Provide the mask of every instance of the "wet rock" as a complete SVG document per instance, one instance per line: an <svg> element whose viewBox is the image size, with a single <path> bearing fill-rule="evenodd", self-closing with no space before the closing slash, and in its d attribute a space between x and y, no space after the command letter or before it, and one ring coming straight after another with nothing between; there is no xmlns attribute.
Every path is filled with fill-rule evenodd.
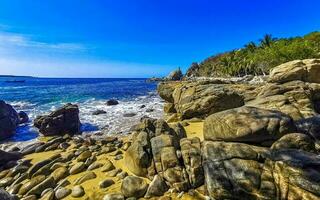
<svg viewBox="0 0 320 200"><path fill-rule="evenodd" d="M106 188L114 184L115 182L111 179L106 179L104 180L99 183L99 187L102 188Z"/></svg>
<svg viewBox="0 0 320 200"><path fill-rule="evenodd" d="M2 100L0 100L0 141L7 138L12 136L14 134L18 124L19 124L19 118L18 114L11 105L7 104Z"/></svg>
<svg viewBox="0 0 320 200"><path fill-rule="evenodd" d="M20 111L18 112L19 120L19 124L27 123L29 121L29 117L28 117L27 113L24 112L24 111Z"/></svg>
<svg viewBox="0 0 320 200"><path fill-rule="evenodd" d="M97 110L93 112L92 115L97 115L106 114L107 112L103 110Z"/></svg>
<svg viewBox="0 0 320 200"><path fill-rule="evenodd" d="M55 197L59 200L64 198L71 194L72 190L70 189L65 188L61 187L63 188L58 188L55 192Z"/></svg>
<svg viewBox="0 0 320 200"><path fill-rule="evenodd" d="M35 152L36 149L44 144L43 142L36 142L36 143L28 145L22 149L21 148L21 153L24 155L30 154Z"/></svg>
<svg viewBox="0 0 320 200"><path fill-rule="evenodd" d="M21 153L17 152L8 152L0 150L0 167L7 163L11 161L15 161L21 158L22 157Z"/></svg>
<svg viewBox="0 0 320 200"><path fill-rule="evenodd" d="M153 108L150 108L146 109L146 112L154 112L154 109Z"/></svg>
<svg viewBox="0 0 320 200"><path fill-rule="evenodd" d="M294 132L296 128L293 121L291 117L280 112L262 109L251 107L241 107L213 114L206 119L204 123L204 136L205 140L220 141L218 140L240 142L252 143L266 146L270 146L275 141L286 134Z"/></svg>
<svg viewBox="0 0 320 200"><path fill-rule="evenodd" d="M84 162L79 162L77 163L73 166L71 168L69 172L71 175L79 173L85 170L85 166Z"/></svg>
<svg viewBox="0 0 320 200"><path fill-rule="evenodd" d="M67 133L72 134L76 134L80 132L80 128L81 124L79 118L79 109L77 105L74 105L69 103L55 111L49 114L50 115L38 116L34 121L34 126L37 127L42 134L47 136L54 135L62 135Z"/></svg>
<svg viewBox="0 0 320 200"><path fill-rule="evenodd" d="M111 99L109 100L105 103L109 106L117 105L120 103L118 101L114 99Z"/></svg>
<svg viewBox="0 0 320 200"><path fill-rule="evenodd" d="M84 196L85 192L83 187L79 185L75 186L74 186L72 190L71 196L75 198L78 198Z"/></svg>
<svg viewBox="0 0 320 200"><path fill-rule="evenodd" d="M95 173L93 172L86 172L85 174L74 181L74 185L79 185L89 180L93 179L97 177Z"/></svg>
<svg viewBox="0 0 320 200"><path fill-rule="evenodd" d="M145 195L145 198L157 197L161 196L169 189L162 177L158 175L155 175L153 179L149 186Z"/></svg>
<svg viewBox="0 0 320 200"><path fill-rule="evenodd" d="M127 176L123 181L121 186L121 190L122 194L126 197L134 197L138 198L143 197L146 192L148 188L148 184L141 178L134 176Z"/></svg>
<svg viewBox="0 0 320 200"><path fill-rule="evenodd" d="M138 114L136 113L125 113L124 112L123 117L132 117Z"/></svg>

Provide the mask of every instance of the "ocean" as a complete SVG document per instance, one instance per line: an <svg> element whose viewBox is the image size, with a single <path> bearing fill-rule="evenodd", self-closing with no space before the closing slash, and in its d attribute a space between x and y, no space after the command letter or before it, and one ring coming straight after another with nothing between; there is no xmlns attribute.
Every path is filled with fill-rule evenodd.
<svg viewBox="0 0 320 200"><path fill-rule="evenodd" d="M156 91L157 83L149 83L144 79L104 78L12 78L0 77L0 98L13 106L18 111L25 111L28 115L30 119L29 123L22 125L17 129L17 133L8 141L24 141L31 140L38 137L37 130L32 126L33 120L36 116L48 113L69 102L77 104L80 110L80 119L82 124L81 128L84 134L94 133L100 131L106 134L116 134L127 133L131 126L139 122L141 117L146 116L157 118L161 117L163 113L163 103ZM107 106L106 101L110 99L115 99L119 101L119 104L114 106ZM91 114L98 109L106 111L106 113L99 115ZM25 82L18 83L6 82L6 80L25 80ZM122 116L129 113L135 116L129 117Z"/></svg>

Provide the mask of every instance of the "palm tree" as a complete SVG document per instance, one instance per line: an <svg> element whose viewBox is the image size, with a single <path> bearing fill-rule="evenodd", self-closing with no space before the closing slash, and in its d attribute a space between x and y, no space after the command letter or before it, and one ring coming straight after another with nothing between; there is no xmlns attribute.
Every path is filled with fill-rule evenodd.
<svg viewBox="0 0 320 200"><path fill-rule="evenodd" d="M272 43L275 39L273 38L271 34L267 34L263 37L264 38L259 40L260 42L260 46L264 48L269 47L270 47Z"/></svg>
<svg viewBox="0 0 320 200"><path fill-rule="evenodd" d="M250 52L254 52L257 47L255 43L253 42L249 42L249 43L245 45L245 48L249 50Z"/></svg>

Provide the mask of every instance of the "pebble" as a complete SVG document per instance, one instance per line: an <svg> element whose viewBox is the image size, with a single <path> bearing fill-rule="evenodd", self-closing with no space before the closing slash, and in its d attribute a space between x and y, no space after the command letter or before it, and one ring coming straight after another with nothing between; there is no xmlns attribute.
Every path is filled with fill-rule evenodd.
<svg viewBox="0 0 320 200"><path fill-rule="evenodd" d="M59 188L55 193L55 197L59 200L66 197L71 194L72 190L71 192L71 189L63 188Z"/></svg>
<svg viewBox="0 0 320 200"><path fill-rule="evenodd" d="M71 196L76 198L84 196L85 192L83 187L80 185L76 185L78 186L73 187L72 191Z"/></svg>
<svg viewBox="0 0 320 200"><path fill-rule="evenodd" d="M106 188L114 184L115 182L111 179L106 179L102 181L99 183L100 188Z"/></svg>
<svg viewBox="0 0 320 200"><path fill-rule="evenodd" d="M114 167L113 163L109 160L108 159L105 163L105 164L101 169L102 172L107 172L112 170L116 168Z"/></svg>
<svg viewBox="0 0 320 200"><path fill-rule="evenodd" d="M126 198L121 194L108 194L104 196L103 200L123 200Z"/></svg>
<svg viewBox="0 0 320 200"><path fill-rule="evenodd" d="M91 172L88 172L82 176L78 178L74 181L74 185L78 185L83 183L89 180L93 179L97 177L95 173L90 171Z"/></svg>
<svg viewBox="0 0 320 200"><path fill-rule="evenodd" d="M69 171L71 175L79 173L83 171L84 171L85 167L85 166L84 162L79 162L77 163L73 166L71 167L70 171Z"/></svg>

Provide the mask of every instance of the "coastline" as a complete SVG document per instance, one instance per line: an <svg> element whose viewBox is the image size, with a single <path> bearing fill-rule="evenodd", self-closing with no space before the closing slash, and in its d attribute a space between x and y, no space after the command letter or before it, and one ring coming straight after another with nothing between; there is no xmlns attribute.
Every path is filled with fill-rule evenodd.
<svg viewBox="0 0 320 200"><path fill-rule="evenodd" d="M262 198L270 200L280 198L279 194L287 194L284 200L301 199L314 200L320 197L319 173L320 131L320 79L310 71L320 72L320 59L312 59L286 63L275 68L266 79L257 82L244 79L240 81L226 81L221 79L189 81L168 81L159 83L157 90L164 102L163 107L164 113L163 118L142 117L138 123L130 128L129 134L125 135L87 134L80 136L81 128L81 109L78 105L69 103L48 114L37 117L34 121L34 125L45 137L40 137L38 142L22 149L13 149L9 152L0 152L5 160L0 173L0 186L12 194L29 199L101 199L105 200L124 199L139 199L184 200L227 199L254 200ZM297 68L309 75L302 77L297 72ZM17 177L19 181L13 181Z"/></svg>

